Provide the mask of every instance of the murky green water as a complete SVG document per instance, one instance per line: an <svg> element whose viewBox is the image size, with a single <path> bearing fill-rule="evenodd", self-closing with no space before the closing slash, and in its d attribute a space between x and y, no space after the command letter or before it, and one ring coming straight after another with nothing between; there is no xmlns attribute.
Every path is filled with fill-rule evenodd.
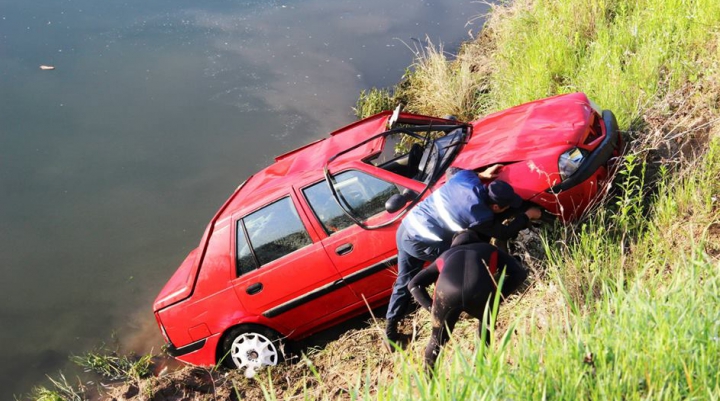
<svg viewBox="0 0 720 401"><path fill-rule="evenodd" d="M487 8L473 1L352 0L191 2L182 0L103 2L87 0L34 1L0 0L0 281L0 400L26 393L46 375L68 370L67 357L117 340L127 349L146 351L163 343L152 316L151 301L190 249L196 246L208 221L237 184L278 155L353 121L352 107L360 90L396 84L413 58L412 50L426 37L450 50L481 26L464 24ZM39 65L53 65L55 70L41 70Z"/></svg>

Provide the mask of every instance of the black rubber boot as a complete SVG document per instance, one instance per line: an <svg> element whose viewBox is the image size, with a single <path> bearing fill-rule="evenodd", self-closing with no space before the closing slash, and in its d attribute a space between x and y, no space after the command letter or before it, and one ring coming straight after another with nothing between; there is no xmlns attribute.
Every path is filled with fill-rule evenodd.
<svg viewBox="0 0 720 401"><path fill-rule="evenodd" d="M400 323L396 320L387 320L385 332L387 340L393 342L397 342L399 339L398 324Z"/></svg>

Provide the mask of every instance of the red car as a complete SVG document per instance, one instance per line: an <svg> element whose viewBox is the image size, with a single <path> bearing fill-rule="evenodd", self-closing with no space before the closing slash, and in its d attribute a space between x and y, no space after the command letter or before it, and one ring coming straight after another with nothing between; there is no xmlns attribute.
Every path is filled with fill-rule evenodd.
<svg viewBox="0 0 720 401"><path fill-rule="evenodd" d="M197 248L191 252L154 301L154 313L170 354L184 362L196 365L213 365L222 360L230 367L245 368L250 376L259 366L274 365L284 357L283 343L299 339L387 303L396 274L395 231L404 212L444 182L444 171L450 167L479 170L498 163L503 164L499 177L511 184L528 205L535 205L564 221L572 220L586 210L597 193L607 187L609 161L618 154L621 140L613 112L600 110L582 92L543 99L505 110L465 125L451 120L390 111L374 115L331 133L330 136L277 157L275 163L252 176L239 186L211 220Z"/></svg>

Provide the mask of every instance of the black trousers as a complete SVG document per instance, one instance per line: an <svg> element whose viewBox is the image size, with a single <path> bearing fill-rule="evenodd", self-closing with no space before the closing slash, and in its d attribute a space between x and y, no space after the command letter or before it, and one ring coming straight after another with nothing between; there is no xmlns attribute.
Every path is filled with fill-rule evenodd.
<svg viewBox="0 0 720 401"><path fill-rule="evenodd" d="M449 257L445 264L436 284L432 312L432 333L430 341L425 350L425 363L428 368L433 368L441 348L448 340L462 311L479 320L478 333L482 336L482 321L486 306L492 304L496 291L494 280L499 280L501 272L505 271L505 278L501 291L502 297L507 297L523 283L527 276L526 271L518 261L506 253L491 246L479 246L475 247L482 252L481 260L459 252ZM497 274L492 279L486 267L490 264L491 253L497 251ZM487 329L485 338L488 345L490 340L490 333Z"/></svg>

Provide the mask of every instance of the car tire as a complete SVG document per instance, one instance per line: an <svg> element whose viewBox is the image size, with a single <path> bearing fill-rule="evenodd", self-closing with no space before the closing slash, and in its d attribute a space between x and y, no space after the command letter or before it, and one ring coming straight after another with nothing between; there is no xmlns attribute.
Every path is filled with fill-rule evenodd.
<svg viewBox="0 0 720 401"><path fill-rule="evenodd" d="M222 362L226 367L245 371L245 376L249 378L254 376L256 370L276 365L285 359L285 343L279 333L269 328L258 325L241 325L230 330L224 338L222 345Z"/></svg>

